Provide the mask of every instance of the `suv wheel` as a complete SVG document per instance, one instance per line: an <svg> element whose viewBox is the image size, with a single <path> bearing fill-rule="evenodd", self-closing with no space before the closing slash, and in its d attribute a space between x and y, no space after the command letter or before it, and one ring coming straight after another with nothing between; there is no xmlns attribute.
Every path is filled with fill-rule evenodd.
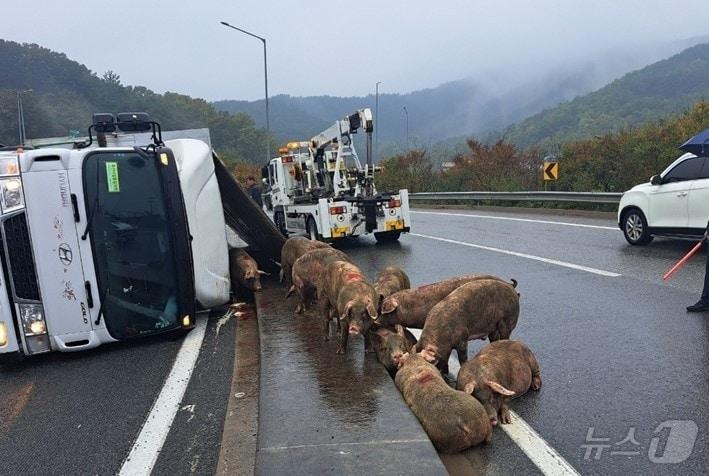
<svg viewBox="0 0 709 476"><path fill-rule="evenodd" d="M309 217L306 224L307 235L309 239L315 241L319 240L319 236L316 224L313 218Z"/></svg>
<svg viewBox="0 0 709 476"><path fill-rule="evenodd" d="M622 222L622 227L624 236L627 242L632 245L645 245L649 243L653 240L653 236L649 232L646 219L643 213L638 209L631 209L624 214Z"/></svg>

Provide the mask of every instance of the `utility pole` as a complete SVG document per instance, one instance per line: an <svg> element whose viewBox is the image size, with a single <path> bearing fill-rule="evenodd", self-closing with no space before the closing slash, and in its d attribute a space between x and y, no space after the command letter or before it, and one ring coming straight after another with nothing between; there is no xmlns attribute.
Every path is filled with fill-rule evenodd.
<svg viewBox="0 0 709 476"><path fill-rule="evenodd" d="M406 126L406 150L408 154L409 148L409 115L406 106L405 107L404 105L403 110L405 114Z"/></svg>
<svg viewBox="0 0 709 476"><path fill-rule="evenodd" d="M379 126L380 128L378 116L379 102L379 85L383 82L377 81L375 87L375 145L375 149L374 158L377 162L379 158L378 152L378 148Z"/></svg>

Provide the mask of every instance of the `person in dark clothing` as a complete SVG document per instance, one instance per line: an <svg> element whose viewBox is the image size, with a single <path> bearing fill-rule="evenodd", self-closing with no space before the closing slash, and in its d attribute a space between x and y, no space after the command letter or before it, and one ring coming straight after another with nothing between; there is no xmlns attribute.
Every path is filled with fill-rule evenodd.
<svg viewBox="0 0 709 476"><path fill-rule="evenodd" d="M704 281L704 285L702 295L699 301L693 305L687 307L687 311L692 312L702 312L709 311L709 250L707 250L707 260ZM707 246L709 235L709 224L707 230L704 236L705 247Z"/></svg>
<svg viewBox="0 0 709 476"><path fill-rule="evenodd" d="M247 191L252 199L262 208L263 206L260 187L256 184L256 180L252 176L246 177L246 185Z"/></svg>

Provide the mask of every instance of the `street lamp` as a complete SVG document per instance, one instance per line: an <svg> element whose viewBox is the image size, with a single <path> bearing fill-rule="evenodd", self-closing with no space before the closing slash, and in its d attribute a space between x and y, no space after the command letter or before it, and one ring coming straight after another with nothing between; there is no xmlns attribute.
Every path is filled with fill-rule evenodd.
<svg viewBox="0 0 709 476"><path fill-rule="evenodd" d="M27 90L16 90L17 98L18 126L19 140L19 145L24 147L26 139L26 134L24 114L21 95L25 93L33 92L32 88Z"/></svg>
<svg viewBox="0 0 709 476"><path fill-rule="evenodd" d="M261 41L263 45L264 61L265 95L266 123L267 134L266 139L266 147L267 157L266 164L270 161L271 157L270 144L270 123L269 106L268 83L267 58L267 50L266 39L250 32L234 26L224 21L219 22L225 26L255 38Z"/></svg>
<svg viewBox="0 0 709 476"><path fill-rule="evenodd" d="M405 107L404 105L403 110L405 114L406 126L406 149L408 153L409 147L409 115L406 106Z"/></svg>
<svg viewBox="0 0 709 476"><path fill-rule="evenodd" d="M379 85L383 82L377 81L375 87L375 151L374 155L375 157L375 161L379 159L378 152L378 145L379 127L378 114L379 92Z"/></svg>

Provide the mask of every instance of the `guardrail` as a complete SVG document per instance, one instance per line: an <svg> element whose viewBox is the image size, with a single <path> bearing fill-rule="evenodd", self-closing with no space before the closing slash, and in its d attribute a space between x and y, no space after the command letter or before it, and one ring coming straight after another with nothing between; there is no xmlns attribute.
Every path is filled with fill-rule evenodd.
<svg viewBox="0 0 709 476"><path fill-rule="evenodd" d="M453 200L482 201L490 200L501 201L540 201L563 202L595 203L598 204L618 204L623 194L621 193L597 192L578 192L538 191L504 192L489 192L472 191L468 192L429 192L409 193L410 200L438 200L436 201Z"/></svg>

